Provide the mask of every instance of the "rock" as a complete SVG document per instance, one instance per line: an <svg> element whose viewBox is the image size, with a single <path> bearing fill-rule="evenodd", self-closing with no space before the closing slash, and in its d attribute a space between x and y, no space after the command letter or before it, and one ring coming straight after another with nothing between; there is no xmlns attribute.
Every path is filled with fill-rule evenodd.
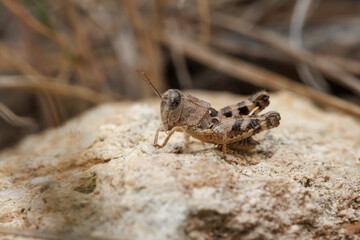
<svg viewBox="0 0 360 240"><path fill-rule="evenodd" d="M204 144L193 138L187 145L183 133L175 133L165 148L157 150L152 147L155 131L160 126L159 101L155 99L134 103L125 102L102 105L68 122L63 126L25 139L19 145L0 153L0 226L50 232L64 232L76 236L92 236L122 239L302 239L322 238L331 239L360 239L358 228L348 228L360 221L360 123L349 116L320 109L307 100L286 92L271 95L271 104L265 111L274 110L281 113L282 119L279 127L259 134L254 138L261 143L250 153L231 152L227 157L232 163L225 162L221 157L220 150L211 144ZM240 101L243 97L224 93L190 92L196 96L211 103L216 109Z"/></svg>

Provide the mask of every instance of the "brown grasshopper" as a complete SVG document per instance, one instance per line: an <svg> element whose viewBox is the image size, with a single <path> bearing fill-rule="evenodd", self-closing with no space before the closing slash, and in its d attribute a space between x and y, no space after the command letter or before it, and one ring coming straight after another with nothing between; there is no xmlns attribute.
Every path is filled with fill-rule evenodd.
<svg viewBox="0 0 360 240"><path fill-rule="evenodd" d="M257 115L270 104L268 92L263 91L256 93L246 100L236 104L222 108L218 111L212 108L210 104L191 95L184 93L176 89L169 89L162 96L152 84L144 72L138 72L147 83L162 100L160 109L163 126L157 129L154 141L154 147L161 148L165 146L170 138L176 131L188 133L193 137L205 142L217 144L222 146L222 151L226 160L226 151L227 147L235 150L252 149L258 142L252 139L252 136L263 131L279 126L281 117L279 113L271 111L262 115ZM158 144L158 138L159 132L168 132L167 137L161 145Z"/></svg>

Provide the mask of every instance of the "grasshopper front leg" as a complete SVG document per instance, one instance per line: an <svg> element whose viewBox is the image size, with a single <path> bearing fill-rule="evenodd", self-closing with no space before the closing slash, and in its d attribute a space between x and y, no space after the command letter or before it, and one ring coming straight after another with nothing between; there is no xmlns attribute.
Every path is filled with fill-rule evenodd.
<svg viewBox="0 0 360 240"><path fill-rule="evenodd" d="M155 135L154 142L154 147L159 149L164 147L167 143L172 135L177 131L179 132L183 132L184 131L183 127L178 126L174 127L173 127L168 134L162 145L159 145L158 142L158 138L159 132L161 132L168 131L162 127L158 128Z"/></svg>

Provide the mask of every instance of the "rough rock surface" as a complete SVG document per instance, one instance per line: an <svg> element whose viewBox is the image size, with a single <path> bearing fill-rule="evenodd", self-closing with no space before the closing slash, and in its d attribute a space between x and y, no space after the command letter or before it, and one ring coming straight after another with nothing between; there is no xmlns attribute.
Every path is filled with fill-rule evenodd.
<svg viewBox="0 0 360 240"><path fill-rule="evenodd" d="M202 143L192 138L187 145L183 133L175 133L165 148L156 151L152 145L155 131L160 125L158 98L136 103L120 103L104 105L90 111L58 128L27 138L17 146L0 154L0 226L13 228L34 229L51 232L66 232L72 235L95 236L122 239L311 239L360 239L360 232L351 225L360 222L360 123L348 116L335 112L328 112L313 105L309 101L285 92L271 95L271 105L264 111L275 110L281 113L282 119L279 127L258 135L254 138L262 143L251 153L231 153L228 157L232 164L225 162L220 156L220 152L214 145ZM196 96L212 103L216 109L242 100L241 96L218 93L191 92Z"/></svg>

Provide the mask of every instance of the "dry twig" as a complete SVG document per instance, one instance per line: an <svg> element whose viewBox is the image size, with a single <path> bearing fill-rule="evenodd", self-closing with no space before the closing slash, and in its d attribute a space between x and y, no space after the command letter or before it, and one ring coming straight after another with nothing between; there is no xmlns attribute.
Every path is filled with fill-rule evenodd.
<svg viewBox="0 0 360 240"><path fill-rule="evenodd" d="M0 43L0 57L8 61L19 69L23 73L25 78L28 78L28 80L18 77L3 77L0 80L0 88L15 89L28 89L42 93L46 93L48 91L53 94L61 95L66 96L72 96L80 98L86 100L90 102L97 103L102 102L106 100L109 100L113 97L108 97L84 87L80 86L76 86L65 84L59 84L54 82L53 79L44 77L34 69L26 62L15 58L10 52L5 45ZM49 82L52 80L53 82Z"/></svg>
<svg viewBox="0 0 360 240"><path fill-rule="evenodd" d="M297 60L302 61L316 68L333 79L358 95L360 95L360 81L351 74L345 71L335 64L329 61L329 59L325 59L320 56L315 55L303 49L294 46L290 46L288 41L276 33L259 28L240 19L227 15L219 13L214 13L212 16L212 23L217 26L242 34L275 47Z"/></svg>
<svg viewBox="0 0 360 240"><path fill-rule="evenodd" d="M45 81L45 78L28 63L19 59L17 59L7 47L1 43L0 44L0 56L14 66L21 72L25 75L28 76L36 76L37 80L44 81ZM43 110L45 114L47 124L50 125L58 125L60 124L59 115L57 110L55 106L54 100L49 96L47 92L42 92L42 96L39 96L40 101L40 105ZM46 114L48 112L51 114Z"/></svg>
<svg viewBox="0 0 360 240"><path fill-rule="evenodd" d="M74 41L76 45L77 55L82 60L74 62L76 69L81 77L80 78L83 84L84 85L94 89L101 89L104 85L106 78L102 72L97 61L96 60L90 45L88 38L88 34L86 28L83 27L81 20L78 15L76 3L74 0L67 0L66 4L69 22L71 27L73 28L74 36Z"/></svg>
<svg viewBox="0 0 360 240"><path fill-rule="evenodd" d="M6 7L12 12L27 25L34 30L42 35L47 37L52 40L59 45L59 46L64 52L68 52L68 47L63 38L59 33L45 26L38 21L30 15L29 14L27 10L16 0L1 0Z"/></svg>
<svg viewBox="0 0 360 240"><path fill-rule="evenodd" d="M23 127L27 127L32 129L36 129L38 126L35 120L31 118L26 117L22 117L18 116L15 114L8 108L3 104L0 101L0 117L2 118L10 124L14 126Z"/></svg>
<svg viewBox="0 0 360 240"><path fill-rule="evenodd" d="M177 46L182 46L182 49L186 55L202 63L220 71L228 75L262 87L274 90L281 90L283 89L291 91L307 97L325 106L328 106L343 111L360 118L360 107L356 105L309 88L290 80L285 77L243 61L230 57L217 52L207 47L190 40L182 38L179 36L176 37L163 34L160 40L166 45L176 50Z"/></svg>
<svg viewBox="0 0 360 240"><path fill-rule="evenodd" d="M170 50L171 59L172 59L174 66L176 75L179 81L180 87L185 89L187 88L191 88L193 85L192 81L191 76L188 70L185 56L183 52L182 50L181 52L181 46L178 46L176 52L173 47Z"/></svg>
<svg viewBox="0 0 360 240"><path fill-rule="evenodd" d="M129 14L129 18L135 30L137 35L138 45L140 46L141 50L147 61L143 63L147 65L144 69L152 76L152 80L155 86L159 89L163 89L159 67L159 57L157 51L157 46L155 41L151 38L151 34L148 26L144 22L139 11L137 6L136 1L130 0L123 0L123 4L128 14ZM156 26L153 27L156 28Z"/></svg>
<svg viewBox="0 0 360 240"><path fill-rule="evenodd" d="M201 18L200 25L200 42L203 44L208 44L209 41L211 36L211 26L210 9L209 5L208 0L197 0L197 4L200 20Z"/></svg>
<svg viewBox="0 0 360 240"><path fill-rule="evenodd" d="M303 48L302 34L307 14L313 0L297 0L294 9L290 25L290 43L298 47L299 48ZM301 80L306 84L316 89L325 92L329 92L330 88L326 81L318 71L314 69L309 67L306 63L300 62L296 64L296 66L298 72Z"/></svg>
<svg viewBox="0 0 360 240"><path fill-rule="evenodd" d="M75 97L97 104L102 102L114 100L116 97L112 96L108 96L94 91L85 87L65 84L56 83L50 81L51 79L47 78L49 81L35 81L36 77L32 76L2 76L0 79L0 88L7 89L26 90L32 92L38 92L40 93L47 92L51 94L69 97Z"/></svg>

